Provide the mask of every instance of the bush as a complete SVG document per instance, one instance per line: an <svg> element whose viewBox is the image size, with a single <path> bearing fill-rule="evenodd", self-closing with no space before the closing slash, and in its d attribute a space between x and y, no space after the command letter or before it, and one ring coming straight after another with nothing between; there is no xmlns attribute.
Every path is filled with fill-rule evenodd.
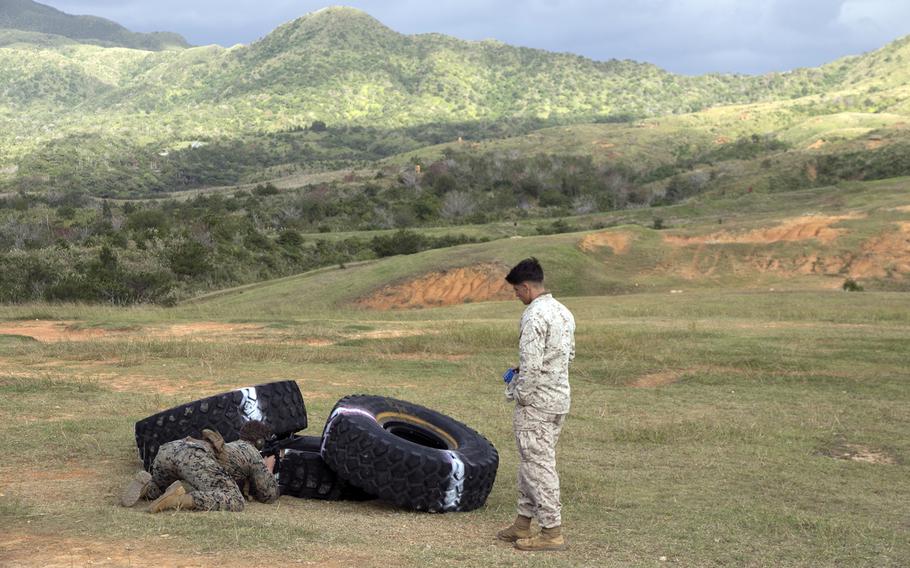
<svg viewBox="0 0 910 568"><path fill-rule="evenodd" d="M849 292L860 292L864 290L862 286L852 278L847 278L844 282L842 286L842 290Z"/></svg>
<svg viewBox="0 0 910 568"><path fill-rule="evenodd" d="M277 195L279 192L278 188L271 183L267 183L263 185L262 184L258 185L254 188L253 193L258 196L268 196Z"/></svg>
<svg viewBox="0 0 910 568"><path fill-rule="evenodd" d="M277 243L284 246L299 247L304 241L302 235L298 232L292 229L286 229L280 233L277 239Z"/></svg>
<svg viewBox="0 0 910 568"><path fill-rule="evenodd" d="M421 235L413 231L405 230L399 230L391 235L385 236L376 236L371 241L370 246L374 253L379 257L383 257L404 254L413 254L426 248L426 239Z"/></svg>
<svg viewBox="0 0 910 568"><path fill-rule="evenodd" d="M193 241L188 241L179 245L170 253L169 260L171 269L175 274L190 277L196 277L209 272L211 268L208 259L208 250L200 243Z"/></svg>

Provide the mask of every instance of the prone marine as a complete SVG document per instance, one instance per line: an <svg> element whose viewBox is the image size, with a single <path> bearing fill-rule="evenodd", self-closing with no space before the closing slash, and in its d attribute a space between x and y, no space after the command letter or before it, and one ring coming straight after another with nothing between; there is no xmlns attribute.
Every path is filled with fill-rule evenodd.
<svg viewBox="0 0 910 568"><path fill-rule="evenodd" d="M246 497L265 503L277 501L279 494L277 482L274 475L275 456L263 458L259 451L271 437L271 430L261 421L249 421L242 426L239 440L225 443L220 433L208 429L202 430L202 440L190 437L162 444L149 471L138 471L121 496L121 505L131 507L141 499L152 500L147 511L155 513L170 509L204 511L243 511Z"/></svg>

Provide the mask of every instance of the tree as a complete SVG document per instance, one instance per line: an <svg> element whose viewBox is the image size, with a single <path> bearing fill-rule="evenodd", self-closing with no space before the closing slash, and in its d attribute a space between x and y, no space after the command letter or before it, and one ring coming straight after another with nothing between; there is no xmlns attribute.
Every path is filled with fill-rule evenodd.
<svg viewBox="0 0 910 568"><path fill-rule="evenodd" d="M193 241L185 241L174 249L169 255L169 259L171 270L176 274L189 277L196 277L210 271L211 268L208 257L208 251L204 246L197 242Z"/></svg>
<svg viewBox="0 0 910 568"><path fill-rule="evenodd" d="M463 191L452 191L445 195L440 213L445 219L453 219L465 217L473 214L476 208L475 200L471 194Z"/></svg>

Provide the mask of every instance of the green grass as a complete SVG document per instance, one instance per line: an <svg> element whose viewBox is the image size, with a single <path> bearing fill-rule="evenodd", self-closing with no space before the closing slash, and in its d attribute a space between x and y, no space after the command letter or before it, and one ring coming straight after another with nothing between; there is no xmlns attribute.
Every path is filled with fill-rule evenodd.
<svg viewBox="0 0 910 568"><path fill-rule="evenodd" d="M576 227L608 226L632 239L625 255L603 248L583 253L577 243L591 231L538 237L533 226L518 227L524 236L329 269L213 294L172 308L47 305L0 306L0 429L0 531L14 535L7 557L20 558L33 540L56 543L45 549L83 550L81 557L31 557L33 563L84 564L114 555L128 565L132 554L163 565L175 564L174 550L227 566L294 561L372 566L649 566L667 562L689 566L902 566L910 555L906 534L910 499L910 393L905 386L910 336L910 295L876 290L847 294L837 289L844 275L810 276L735 272L739 262L761 255L790 259L806 254L845 254L909 218L906 178L790 193L714 196L674 206L571 219ZM348 394L368 392L410 400L448 413L485 434L501 452L501 471L485 508L471 513L431 516L401 511L376 503L323 503L284 498L275 506L253 504L242 514L171 514L156 516L116 507L116 496L137 466L133 422L163 409L240 386L287 378L298 381L307 402L312 434L317 434L336 400ZM499 373L515 361L516 327L522 308L516 301L465 304L433 309L381 312L353 308L351 301L380 287L437 270L480 263L510 264L533 253L548 267L548 284L578 317L577 358L572 368L573 408L558 450L569 551L553 555L521 556L491 538L513 516L517 459ZM830 244L814 241L672 247L663 236L746 232L810 213L861 214L834 226L848 231ZM29 341L25 326L55 325L99 335L86 341ZM196 335L175 336L167 330L196 321L243 325L237 332L201 328ZM891 462L875 464L834 458L855 448L878 452ZM693 266L716 269L695 279L659 267ZM672 227L664 232L649 227L656 213ZM477 232L506 234L508 226L477 226ZM656 378L662 387L636 388Z"/></svg>
<svg viewBox="0 0 910 568"><path fill-rule="evenodd" d="M497 375L515 359L515 326L522 307L516 301L397 313L293 311L250 343L240 337L148 338L140 331L112 332L107 338L77 343L0 342L5 371L0 378L0 451L4 456L0 528L35 538L78 538L122 553L128 543L137 554L160 543L228 565L286 558L346 564L416 566L650 566L662 557L686 566L901 565L910 554L905 536L910 492L906 470L910 461L910 403L905 378L910 325L910 300L905 294L867 292L862 294L805 292L781 293L710 290L679 295L653 294L566 299L578 318L578 356L572 370L573 408L560 444L559 464L569 551L553 555L523 556L493 542L492 534L514 514L516 456L510 430L510 412ZM277 506L251 505L244 514L150 514L116 507L115 497L136 465L132 422L159 410L208 394L274 378L295 378L304 391L314 434L337 399L355 391L405 398L455 416L488 436L502 453L498 480L486 507L473 513L430 516L396 510L377 503L323 503L284 498ZM848 443L891 455L894 466L831 459L830 453ZM673 373L677 382L653 389L630 387L639 378L657 373ZM130 310L132 325L162 325L159 310ZM358 333L404 329L420 335L367 339ZM205 316L237 318L238 306L206 307ZM329 337L335 344L312 347L293 338ZM174 309L172 317L190 320L197 305ZM96 322L110 315L99 309Z"/></svg>

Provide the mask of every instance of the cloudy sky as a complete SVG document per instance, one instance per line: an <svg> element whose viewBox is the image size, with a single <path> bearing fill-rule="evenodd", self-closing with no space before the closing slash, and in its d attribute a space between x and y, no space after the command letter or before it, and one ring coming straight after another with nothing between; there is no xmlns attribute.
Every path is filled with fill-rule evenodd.
<svg viewBox="0 0 910 568"><path fill-rule="evenodd" d="M398 32L409 34L437 32L471 40L492 38L515 45L576 53L598 60L614 58L651 62L674 72L692 74L711 72L763 73L817 65L848 55L876 49L889 41L910 34L910 1L904 0L351 0L343 4L360 8ZM193 43L230 45L255 41L282 23L325 6L327 2L301 0L37 0L69 13L98 15L118 22L135 31L176 31Z"/></svg>

